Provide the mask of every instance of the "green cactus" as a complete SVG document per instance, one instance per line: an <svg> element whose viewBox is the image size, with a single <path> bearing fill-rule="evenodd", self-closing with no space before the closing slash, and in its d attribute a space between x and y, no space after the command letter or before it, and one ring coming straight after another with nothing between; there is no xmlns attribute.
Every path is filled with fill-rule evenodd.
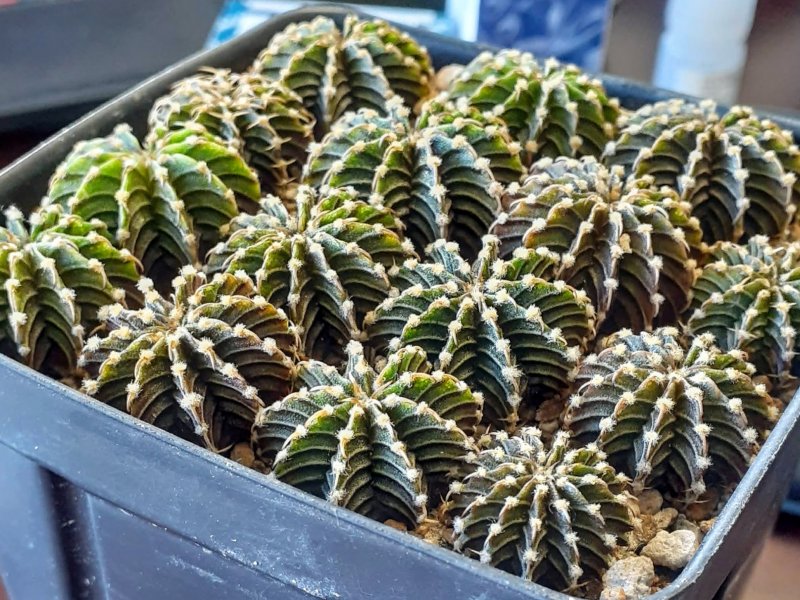
<svg viewBox="0 0 800 600"><path fill-rule="evenodd" d="M608 98L600 81L592 79L572 65L563 65L551 58L541 65L529 54L513 50L504 50L494 54L485 51L472 61L453 81L441 98L454 101L460 107L467 105L498 116L504 120L514 138L521 144L528 162L541 157L600 155L608 142L615 139L620 112L618 100Z"/></svg>
<svg viewBox="0 0 800 600"><path fill-rule="evenodd" d="M565 419L577 445L595 443L608 455L610 463L633 478L634 490L638 492L646 486L661 488L682 500L692 500L704 492L708 485L728 485L737 483L746 470L765 432L777 418L778 410L763 384L755 384L752 378L754 370L740 351L721 352L710 333L695 337L687 351L681 346L676 328L665 327L650 333L633 334L628 330L622 330L606 338L599 353L586 358L576 380L577 391L570 399Z"/></svg>
<svg viewBox="0 0 800 600"><path fill-rule="evenodd" d="M625 490L629 479L605 462L605 454L592 444L578 449L568 450L568 435L562 431L557 434L549 451L545 450L537 428L523 428L514 438L503 432L492 433L488 447L479 453L473 465L473 472L461 481L451 484L447 510L454 517L455 549L481 561L557 590L573 590L586 581L598 580L609 565L615 549L633 528L632 498Z"/></svg>
<svg viewBox="0 0 800 600"><path fill-rule="evenodd" d="M604 156L606 164L623 166L628 174L636 176L651 175L658 186L667 185L678 190L682 200L691 204L693 213L701 222L705 241L710 244L722 240L733 241L761 234L771 237L782 236L796 211L800 198L800 154L789 131L781 131L774 123L754 117L750 108L736 106L719 118L712 100L696 105L675 99L645 106L626 118L618 139L607 146Z"/></svg>
<svg viewBox="0 0 800 600"><path fill-rule="evenodd" d="M451 239L459 244L467 258L474 258L480 248L480 238L498 213L503 185L518 181L525 172L519 157L519 145L511 140L503 124L491 117L484 117L476 111L459 112L423 113L415 130L408 123L408 109L393 101L388 104L389 115L384 117L369 109L345 114L322 141L311 148L304 178L310 185L335 187L352 186L358 191L361 198L383 204L394 211L404 223L406 235L420 251L439 238Z"/></svg>
<svg viewBox="0 0 800 600"><path fill-rule="evenodd" d="M361 338L360 326L364 315L388 296L391 288L386 269L414 255L410 244L398 236L399 222L388 209L358 200L355 191L350 189L332 190L318 199L312 189L302 185L297 194L297 215L290 217L277 197L267 197L263 202L261 213L251 216L241 216L231 221L230 236L209 253L206 266L210 272L243 270L255 279L260 294L275 305L286 309L292 321L300 327L304 351L309 356L322 360L335 360L348 340Z"/></svg>
<svg viewBox="0 0 800 600"><path fill-rule="evenodd" d="M384 368L378 374L366 363L360 343L352 341L347 346L348 360L344 376L331 366L315 361L301 363L298 369L299 391L260 411L253 430L253 436L258 455L272 466L272 476L342 506L378 520L395 519L412 528L425 518L427 505L448 482L463 473L466 455L474 450L471 436L480 418L481 404L465 384L454 377L432 369L421 349L409 347L389 356Z"/></svg>
<svg viewBox="0 0 800 600"><path fill-rule="evenodd" d="M143 263L145 274L156 278L160 288L185 264L196 264L200 249L219 240L219 228L242 211L253 211L260 193L257 178L235 150L222 144L210 134L200 134L188 129L168 133L160 138L152 137L143 148L127 125L119 125L112 135L78 143L52 177L48 195L43 201L44 206L56 205L87 220L98 219L104 222L117 246L128 250Z"/></svg>
<svg viewBox="0 0 800 600"><path fill-rule="evenodd" d="M540 278L540 273L548 269L553 259L548 251L522 250L509 261L498 260L498 240L486 235L483 248L472 268L459 256L457 244L440 240L429 249L429 262L425 263L412 259L390 273L401 292L383 302L365 320L369 342L380 352L412 344L422 347L437 367L464 381L485 398L484 417L486 422L501 427L514 427L518 418L517 409L523 398L534 407L543 399L562 392L568 385L581 350L593 328L593 309L585 294L572 288L561 281L549 282Z"/></svg>
<svg viewBox="0 0 800 600"><path fill-rule="evenodd" d="M367 108L386 114L388 101L398 95L408 107L413 109L419 101L430 95L433 75L431 64L427 51L406 34L382 21L363 21L348 15L341 32L331 19L320 16L308 22L292 24L275 36L254 62L253 69L269 80L277 81L296 92L315 116L317 135L321 137L335 120L347 111Z"/></svg>
<svg viewBox="0 0 800 600"><path fill-rule="evenodd" d="M788 379L800 339L796 336L800 325L800 244L794 243L783 246L770 246L765 236L753 236L746 244L740 245L728 242L718 242L710 250L707 262L700 272L694 287L688 330L693 335L711 334L723 350L743 350L759 374L768 375L777 384Z"/></svg>
<svg viewBox="0 0 800 600"><path fill-rule="evenodd" d="M687 308L696 265L693 256L702 252L701 229L697 219L689 216L689 206L680 201L675 192L667 188L654 190L648 177L630 181L624 187L618 168L606 169L592 157L584 157L580 160L565 158L539 160L532 168L531 175L522 186L510 186L507 212L501 214L490 230L501 239L501 256L509 256L520 246L531 248L545 247L560 256L545 277L560 279L577 288L586 290L597 311L598 326L601 333L610 333L622 327L629 327L637 331L649 329L655 324L673 324Z"/></svg>
<svg viewBox="0 0 800 600"><path fill-rule="evenodd" d="M168 94L156 101L149 115L149 125L153 135L163 137L172 131L195 128L200 132L207 132L238 151L244 159L258 174L263 192L291 199L306 158L307 147L313 140L314 119L295 93L254 73L237 74L228 70L206 69L196 75L179 81Z"/></svg>
<svg viewBox="0 0 800 600"><path fill-rule="evenodd" d="M105 237L105 226L97 221L87 222L75 215L64 215L59 206L45 208L31 214L26 225L22 213L14 207L5 210L5 227L0 227L0 339L7 338L14 346L12 353L23 362L34 369L61 376L69 376L74 373L84 334L98 324L97 313L101 306L117 301L124 302L126 289L132 290L139 277L139 265L129 252L115 249Z"/></svg>
<svg viewBox="0 0 800 600"><path fill-rule="evenodd" d="M82 388L88 394L142 420L202 445L215 452L224 452L237 443L249 440L251 427L260 408L281 398L290 391L295 371L293 360L296 349L296 333L283 312L255 294L254 286L245 273L217 274L210 283L193 266L185 266L174 281L171 302L154 290L152 281L144 277L138 284L144 296L144 308L129 311L118 304L106 305L100 313L109 331L87 339L80 361L93 377L84 380Z"/></svg>

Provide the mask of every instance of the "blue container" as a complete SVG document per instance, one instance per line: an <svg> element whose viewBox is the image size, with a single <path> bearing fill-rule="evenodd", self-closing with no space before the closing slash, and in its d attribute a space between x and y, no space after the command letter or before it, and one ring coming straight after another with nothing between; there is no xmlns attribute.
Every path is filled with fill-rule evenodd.
<svg viewBox="0 0 800 600"><path fill-rule="evenodd" d="M66 600L72 598L220 599L235 598L362 600L450 599L469 600L568 600L568 596L535 585L329 504L229 461L104 405L0 355L0 576L11 600ZM772 526L789 482L800 443L800 401L794 400L787 409L690 564L671 585L654 596L655 600L729 598L735 591L747 559L753 556ZM287 13L222 46L179 63L114 100L43 143L0 174L0 204L12 202L31 210L45 191L49 175L78 140L106 134L121 120L129 121L138 135L144 133L149 106L178 79L192 74L203 65L244 69L277 31L294 22L324 14L341 21L345 13L341 8L314 8ZM413 30L430 51L437 66L466 61L485 48ZM614 78L604 79L609 92L630 108L669 94ZM800 134L800 124L784 121L780 124Z"/></svg>

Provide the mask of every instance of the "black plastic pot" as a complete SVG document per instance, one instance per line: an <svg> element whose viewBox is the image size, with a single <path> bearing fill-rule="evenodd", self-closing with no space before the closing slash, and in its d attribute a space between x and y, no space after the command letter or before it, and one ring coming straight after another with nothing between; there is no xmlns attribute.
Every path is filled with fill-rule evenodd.
<svg viewBox="0 0 800 600"><path fill-rule="evenodd" d="M566 596L532 584L341 509L251 471L110 408L6 358L0 357L0 575L11 600L86 598L208 599L239 598L398 600L409 598L479 600L545 599L566 600ZM709 599L731 597L748 558L754 555L773 524L792 474L800 440L800 400L791 403L689 566L674 583L653 598ZM287 13L214 50L193 57L165 71L75 123L0 173L0 202L31 210L45 190L49 175L77 140L109 133L115 123L126 120L142 135L149 106L173 82L204 65L244 69L274 33L291 23L322 13L341 20L345 13L341 8L318 8ZM468 61L482 48L415 30L414 35L427 46L437 65ZM613 78L604 78L608 91L632 107L670 94ZM781 123L800 134L800 123Z"/></svg>

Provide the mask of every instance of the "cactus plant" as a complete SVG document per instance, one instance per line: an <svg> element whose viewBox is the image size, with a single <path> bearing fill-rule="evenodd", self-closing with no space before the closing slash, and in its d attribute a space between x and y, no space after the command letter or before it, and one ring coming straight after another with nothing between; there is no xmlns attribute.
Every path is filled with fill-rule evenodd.
<svg viewBox="0 0 800 600"><path fill-rule="evenodd" d="M105 305L100 315L109 330L87 339L80 360L92 376L83 381L83 391L98 399L145 421L200 444L215 452L225 452L236 443L249 440L251 427L260 408L283 397L290 390L295 370L293 360L296 348L296 333L283 312L256 295L253 283L244 273L215 275L210 282L192 266L185 266L174 280L171 302L155 291L151 280L144 278L137 283L144 296L144 308L129 311L119 304Z"/></svg>
<svg viewBox="0 0 800 600"><path fill-rule="evenodd" d="M322 135L334 121L347 111L366 107L385 115L388 101L398 95L410 109L430 94L433 74L427 51L408 35L380 20L365 21L351 15L345 19L344 27L341 32L331 19L320 16L308 22L291 24L282 32L276 35L256 59L253 69L271 80L277 81L296 92L316 118L318 136Z"/></svg>
<svg viewBox="0 0 800 600"><path fill-rule="evenodd" d="M233 149L224 145L209 134L201 134L188 129L167 133L162 138L151 137L144 148L126 125L119 125L109 137L79 142L52 177L48 194L43 201L44 206L56 205L87 220L99 219L107 225L112 238L119 247L127 249L142 262L146 274L158 279L159 287L162 280L169 281L182 265L196 263L199 249L219 239L219 229L242 210L255 210L260 192L256 176Z"/></svg>
<svg viewBox="0 0 800 600"><path fill-rule="evenodd" d="M511 140L502 124L492 117L484 117L476 111L459 112L423 113L415 130L408 123L408 109L394 101L388 104L389 114L383 118L370 108L345 114L322 141L312 147L305 172L305 181L311 185L336 187L353 186L363 199L381 203L395 211L404 223L406 235L420 251L440 237L458 242L468 258L474 258L480 247L479 241L498 212L503 185L518 181L525 172L519 158L519 145Z"/></svg>
<svg viewBox="0 0 800 600"><path fill-rule="evenodd" d="M693 255L701 251L701 230L697 219L689 215L689 207L679 200L676 193L668 188L652 189L648 178L630 181L624 186L618 168L606 169L591 156L580 159L542 159L533 165L531 175L521 187L510 186L507 212L501 214L490 230L502 240L501 256L510 256L519 245L531 248L546 247L560 257L545 277L561 279L576 288L586 290L596 309L599 331L608 333L626 326L638 331L651 328L653 324L673 324L687 307L696 264Z"/></svg>
<svg viewBox="0 0 800 600"><path fill-rule="evenodd" d="M229 237L208 254L207 267L210 272L243 270L255 279L260 294L277 306L286 308L292 321L300 327L304 350L307 355L322 360L334 360L348 340L361 338L360 326L364 315L388 296L391 288L386 269L414 254L409 243L397 235L400 225L389 209L359 201L353 189L332 190L319 198L311 188L302 185L297 194L297 215L290 217L278 198L268 197L263 201L261 213L251 216L242 215L231 222Z"/></svg>
<svg viewBox="0 0 800 600"><path fill-rule="evenodd" d="M779 383L788 377L799 342L797 331L800 327L800 244L794 243L783 246L770 246L765 236L753 236L742 246L729 242L720 242L711 247L706 266L701 270L694 287L688 329L693 335L710 333L723 350L743 349L759 373L770 376L774 382Z"/></svg>
<svg viewBox="0 0 800 600"><path fill-rule="evenodd" d="M126 289L134 289L133 284L139 279L139 264L126 250L116 250L106 238L104 226L97 221L87 222L75 215L65 215L58 206L45 208L31 214L26 225L22 213L14 207L5 210L5 226L0 228L0 340L6 338L13 343L13 354L34 369L61 376L73 375L85 332L98 324L97 313L100 306L117 301L124 302Z"/></svg>
<svg viewBox="0 0 800 600"><path fill-rule="evenodd" d="M149 115L149 125L155 136L163 137L170 131L196 128L201 132L211 133L223 143L232 145L258 174L263 192L291 199L305 161L307 147L313 139L314 119L295 93L254 73L239 74L219 69L206 69L196 75L179 81L168 94L156 101Z"/></svg>
<svg viewBox="0 0 800 600"><path fill-rule="evenodd" d="M735 241L755 235L782 236L800 201L800 153L792 141L791 133L782 131L772 122L755 118L749 108L735 107L721 117L716 114L714 102L706 101L697 105L675 99L645 106L626 118L618 139L607 146L603 159L610 165L622 165L628 173L636 176L651 175L658 186L667 185L679 190L682 200L690 203L694 214L702 224L704 240L710 244L720 240Z"/></svg>
<svg viewBox="0 0 800 600"><path fill-rule="evenodd" d="M523 428L515 437L503 432L492 433L488 447L479 452L469 476L452 484L448 498L448 512L454 516L455 549L491 565L559 590L571 590L591 579L598 580L609 565L616 546L625 542L625 535L633 529L632 497L625 491L628 479L605 461L605 454L594 445L569 450L567 433L557 433L550 450L546 450L537 428Z"/></svg>
<svg viewBox="0 0 800 600"><path fill-rule="evenodd" d="M524 396L532 406L567 387L581 348L593 329L593 309L585 294L560 281L548 282L538 276L554 259L546 250L521 250L509 261L498 260L498 239L486 235L483 248L472 268L459 256L457 244L440 240L429 249L429 262L421 263L414 258L390 273L400 289L399 295L385 300L366 319L368 339L379 351L410 345L421 346L437 367L463 380L484 397L484 417L487 422L502 427L514 427L518 417L517 409Z"/></svg>
<svg viewBox="0 0 800 600"><path fill-rule="evenodd" d="M661 488L682 500L691 500L704 492L709 484L726 485L737 483L747 468L765 431L777 417L777 408L763 384L752 381L754 370L740 351L722 352L714 343L713 334L703 334L695 338L687 350L681 346L676 328L666 327L636 335L624 329L606 338L599 353L585 358L576 380L577 391L570 399L565 419L576 444L596 443L607 454L610 463L633 478L634 490L641 491L645 485Z"/></svg>
<svg viewBox="0 0 800 600"><path fill-rule="evenodd" d="M463 472L466 455L474 449L471 436L480 418L480 403L465 384L454 377L432 369L421 349L409 347L390 355L383 369L377 374L366 362L360 342L351 341L347 346L348 362L343 376L335 368L316 361L303 362L298 368L299 391L260 411L252 432L258 454L272 467L272 476L337 504L378 520L395 519L412 528L425 518L427 504L442 486Z"/></svg>
<svg viewBox="0 0 800 600"><path fill-rule="evenodd" d="M551 58L540 65L530 54L512 50L504 50L495 54L483 52L461 71L441 98L454 101L460 107L466 105L497 115L505 121L513 137L520 143L529 162L541 157L600 155L607 143L615 138L617 131L616 124L620 114L618 101L607 97L601 82L590 78L573 65L563 65Z"/></svg>

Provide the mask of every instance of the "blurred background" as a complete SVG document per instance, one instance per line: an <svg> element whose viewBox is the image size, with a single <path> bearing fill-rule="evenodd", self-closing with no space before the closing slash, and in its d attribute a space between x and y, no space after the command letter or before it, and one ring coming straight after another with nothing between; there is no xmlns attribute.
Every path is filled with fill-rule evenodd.
<svg viewBox="0 0 800 600"><path fill-rule="evenodd" d="M539 58L553 56L591 71L627 77L680 92L714 98L723 104L746 103L765 111L800 117L800 0L415 0L395 1L365 0L349 3L377 16L468 40L531 51ZM312 2L280 0L0 0L0 168L95 106L189 54L225 42L275 14ZM792 567L800 564L800 486L796 482L775 532L755 568L744 598L797 598Z"/></svg>

